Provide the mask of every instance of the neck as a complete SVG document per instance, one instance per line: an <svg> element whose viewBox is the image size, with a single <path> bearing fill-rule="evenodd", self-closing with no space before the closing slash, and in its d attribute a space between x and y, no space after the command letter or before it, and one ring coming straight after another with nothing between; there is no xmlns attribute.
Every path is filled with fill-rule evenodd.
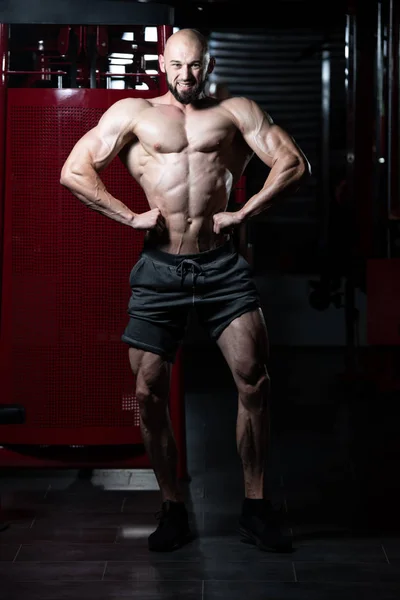
<svg viewBox="0 0 400 600"><path fill-rule="evenodd" d="M169 90L162 98L165 103L175 106L183 110L189 110L201 108L210 98L209 98L202 92L192 103L186 104L179 102Z"/></svg>

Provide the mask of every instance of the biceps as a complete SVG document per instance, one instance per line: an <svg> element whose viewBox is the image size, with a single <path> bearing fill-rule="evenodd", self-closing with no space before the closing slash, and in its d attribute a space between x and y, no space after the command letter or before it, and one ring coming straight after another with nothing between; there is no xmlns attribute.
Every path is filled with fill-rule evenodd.
<svg viewBox="0 0 400 600"><path fill-rule="evenodd" d="M276 161L283 158L300 158L301 152L291 136L279 126L274 124L272 125L265 123L258 131L247 136L247 142L260 159L271 168Z"/></svg>
<svg viewBox="0 0 400 600"><path fill-rule="evenodd" d="M82 173L88 166L99 172L106 168L123 147L126 143L125 136L109 133L101 132L98 125L82 137L74 146L63 168L63 172L76 173Z"/></svg>

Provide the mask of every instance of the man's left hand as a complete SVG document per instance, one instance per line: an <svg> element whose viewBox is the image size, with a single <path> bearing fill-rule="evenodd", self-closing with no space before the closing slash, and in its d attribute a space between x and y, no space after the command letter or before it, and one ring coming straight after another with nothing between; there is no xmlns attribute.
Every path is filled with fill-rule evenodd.
<svg viewBox="0 0 400 600"><path fill-rule="evenodd" d="M217 234L225 232L231 232L236 227L240 225L243 221L242 217L240 216L239 212L223 212L213 215L213 231Z"/></svg>

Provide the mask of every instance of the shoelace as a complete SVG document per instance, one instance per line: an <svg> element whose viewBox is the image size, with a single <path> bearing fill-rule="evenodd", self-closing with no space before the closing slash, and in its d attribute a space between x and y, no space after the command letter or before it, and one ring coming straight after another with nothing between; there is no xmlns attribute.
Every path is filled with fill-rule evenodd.
<svg viewBox="0 0 400 600"><path fill-rule="evenodd" d="M195 261L191 259L184 259L177 265L176 270L177 274L181 277L181 284L183 287L185 276L186 278L187 273L191 272L193 280L193 286L195 285L198 275L203 273L202 267Z"/></svg>

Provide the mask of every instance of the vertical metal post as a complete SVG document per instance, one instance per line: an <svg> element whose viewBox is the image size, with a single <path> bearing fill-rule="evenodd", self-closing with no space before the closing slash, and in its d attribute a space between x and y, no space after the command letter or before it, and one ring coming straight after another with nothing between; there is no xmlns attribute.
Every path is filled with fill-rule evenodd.
<svg viewBox="0 0 400 600"><path fill-rule="evenodd" d="M90 89L97 89L97 78L96 74L97 58L96 31L94 27L88 26L87 31L88 35L87 36L88 60L89 60L89 73Z"/></svg>
<svg viewBox="0 0 400 600"><path fill-rule="evenodd" d="M392 12L394 21L393 25L394 29L394 42L393 53L395 64L396 79L394 101L393 103L395 108L397 105L397 115L396 113L397 125L395 131L395 146L396 152L394 157L394 164L397 165L400 158L400 9L398 4L394 4ZM400 218L400 170L396 166L393 172L394 190L393 189L395 195L392 202L393 213L395 210Z"/></svg>
<svg viewBox="0 0 400 600"><path fill-rule="evenodd" d="M328 246L329 215L330 195L330 173L331 169L330 152L330 124L331 102L331 53L328 47L322 50L321 76L322 98L321 113L322 127L322 141L321 145L322 157L322 186L320 204L320 221L321 227L320 242L325 253Z"/></svg>
<svg viewBox="0 0 400 600"><path fill-rule="evenodd" d="M399 32L400 28L399 21L399 6L395 4L394 0L389 0L387 55L388 64L387 69L388 72L387 81L387 186L386 190L387 196L387 218L389 223L387 238L387 257L392 258L394 247L393 245L397 236L400 238L399 234L396 235L393 230L392 218L397 211L397 217L400 217L400 176L398 166L399 157L400 121L400 70L399 65L400 45Z"/></svg>
<svg viewBox="0 0 400 600"><path fill-rule="evenodd" d="M394 44L393 25L394 9L393 0L389 0L389 14L387 51L388 61L388 76L387 83L388 93L387 100L388 104L387 119L387 175L387 218L389 219L391 212L392 186L392 177L393 161L392 157L393 135L392 126L394 119L393 103L394 67ZM388 234L387 247L387 257L391 258L391 253L390 234Z"/></svg>
<svg viewBox="0 0 400 600"><path fill-rule="evenodd" d="M388 256L388 213L382 199L387 197L387 189L388 183L387 178L389 166L388 161L388 148L386 135L390 121L386 109L386 87L389 83L385 67L384 47L388 45L385 40L385 32L383 8L383 4L378 1L376 17L376 48L374 85L375 83L375 119L373 168L374 172L373 185L374 190L372 207L373 213L372 227L373 231L373 248L375 257Z"/></svg>
<svg viewBox="0 0 400 600"><path fill-rule="evenodd" d="M347 186L348 195L350 202L354 194L354 173L355 151L355 103L357 80L356 76L357 70L356 35L355 13L348 13L346 17L345 46L345 90L347 114L346 141L346 164Z"/></svg>
<svg viewBox="0 0 400 600"><path fill-rule="evenodd" d="M249 222L247 221L240 226L237 231L238 242L238 249L239 251L249 263L254 268L254 257L253 246L249 234ZM234 194L235 204L241 207L246 203L247 199L247 184L246 186L247 179L245 175L242 175L235 187Z"/></svg>
<svg viewBox="0 0 400 600"><path fill-rule="evenodd" d="M4 261L4 250L6 241L5 222L5 214L6 188L5 184L6 168L6 135L7 87L7 71L9 70L8 51L9 26L0 22L0 373L2 393L2 397L6 399L10 392L11 354L5 344L7 319L3 320L3 316L5 303L4 285L3 280L5 276Z"/></svg>
<svg viewBox="0 0 400 600"><path fill-rule="evenodd" d="M158 56L164 54L165 45L168 38L172 35L173 31L173 27L168 25L164 25L162 26L157 26L157 50ZM168 88L165 75L159 71L159 88L160 94L165 94L168 90Z"/></svg>
<svg viewBox="0 0 400 600"><path fill-rule="evenodd" d="M347 199L346 248L348 257L345 284L345 320L346 342L346 368L350 373L355 371L355 331L354 322L355 300L355 289L353 269L353 250L352 231L354 227L355 203L354 199L355 189L355 174L354 170L355 156L355 113L357 78L356 18L354 5L350 4L346 15L345 36L345 89L347 120L346 143L346 181Z"/></svg>
<svg viewBox="0 0 400 600"><path fill-rule="evenodd" d="M7 82L8 60L8 42L9 28L7 24L0 23L0 318L1 316L2 280L3 255L4 239L4 222L5 200L6 146L6 121L7 99Z"/></svg>

